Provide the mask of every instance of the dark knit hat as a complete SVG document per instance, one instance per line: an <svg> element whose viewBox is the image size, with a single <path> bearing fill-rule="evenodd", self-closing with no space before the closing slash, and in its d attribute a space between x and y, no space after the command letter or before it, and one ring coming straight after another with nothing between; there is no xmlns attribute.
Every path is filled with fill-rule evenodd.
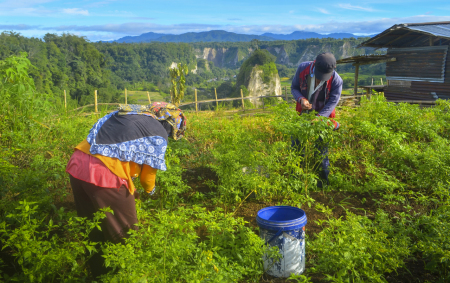
<svg viewBox="0 0 450 283"><path fill-rule="evenodd" d="M333 54L328 52L324 53L322 53L317 56L315 62L315 69L314 74L316 78L322 81L328 81L333 73L333 72L336 67L336 60Z"/></svg>

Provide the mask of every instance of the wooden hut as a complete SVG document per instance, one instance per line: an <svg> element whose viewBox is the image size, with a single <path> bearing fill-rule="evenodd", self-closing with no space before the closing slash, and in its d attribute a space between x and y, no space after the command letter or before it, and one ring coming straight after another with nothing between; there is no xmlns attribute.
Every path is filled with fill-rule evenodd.
<svg viewBox="0 0 450 283"><path fill-rule="evenodd" d="M448 55L450 40L450 22L434 22L430 23L399 24L395 25L379 34L362 43L359 47L387 48L386 61L386 77L388 81L387 85L384 89L385 97L389 100L414 100L433 101L437 99L450 99L450 55Z"/></svg>

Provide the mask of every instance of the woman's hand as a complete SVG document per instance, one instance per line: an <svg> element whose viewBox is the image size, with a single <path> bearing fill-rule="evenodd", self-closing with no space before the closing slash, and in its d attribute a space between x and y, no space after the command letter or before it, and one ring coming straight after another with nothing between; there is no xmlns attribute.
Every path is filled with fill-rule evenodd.
<svg viewBox="0 0 450 283"><path fill-rule="evenodd" d="M302 109L307 110L311 110L312 108L312 106L306 98L302 98L304 99L301 99L301 103Z"/></svg>

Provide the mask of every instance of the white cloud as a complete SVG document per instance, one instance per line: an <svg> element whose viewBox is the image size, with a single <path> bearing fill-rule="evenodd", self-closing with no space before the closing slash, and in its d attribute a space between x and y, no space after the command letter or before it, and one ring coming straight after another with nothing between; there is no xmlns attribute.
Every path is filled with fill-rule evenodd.
<svg viewBox="0 0 450 283"><path fill-rule="evenodd" d="M355 6L350 4L339 4L338 6L341 8L349 10L362 11L373 12L377 11L375 9L368 7Z"/></svg>
<svg viewBox="0 0 450 283"><path fill-rule="evenodd" d="M88 10L83 10L79 8L69 8L65 9L62 9L63 13L73 15L81 15L88 16L89 14Z"/></svg>
<svg viewBox="0 0 450 283"><path fill-rule="evenodd" d="M16 25L0 25L0 30L19 30L35 30L39 28L39 26L34 26L22 24L18 24Z"/></svg>
<svg viewBox="0 0 450 283"><path fill-rule="evenodd" d="M0 1L0 15L11 16L26 16L45 17L55 12L42 6L43 4L55 1L53 0L7 0L5 1Z"/></svg>
<svg viewBox="0 0 450 283"><path fill-rule="evenodd" d="M444 21L450 21L450 16L419 15L415 16L399 18L382 18L370 21L346 22L329 21L329 22L323 24L313 25L295 25L296 29L301 30L313 31L320 33L345 32L353 33L366 34L372 34L381 32L390 27L396 24L407 23L435 22Z"/></svg>
<svg viewBox="0 0 450 283"><path fill-rule="evenodd" d="M167 33L178 34L188 32L197 32L213 30L225 30L230 32L250 34L261 34L267 32L288 34L298 30L309 31L321 33L348 32L347 33L369 34L378 33L396 24L405 23L431 22L442 21L450 21L450 16L417 15L417 16L401 18L382 18L371 21L360 21L344 22L330 21L320 24L296 25L211 25L191 23L170 25L163 25L151 23L134 22L119 24L89 25L84 26L78 25L48 27L42 28L43 30L93 32L107 32L115 34L138 35L146 32Z"/></svg>
<svg viewBox="0 0 450 283"><path fill-rule="evenodd" d="M50 15L54 15L56 11L47 9L45 8L39 7L37 8L20 8L8 10L9 9L0 9L0 15L7 16L15 16L22 17L20 16L39 17L47 17Z"/></svg>
<svg viewBox="0 0 450 283"><path fill-rule="evenodd" d="M104 0L106 1L93 2L90 4L86 5L86 7L93 7L93 8L105 6L110 4L111 3L118 1L116 0Z"/></svg>
<svg viewBox="0 0 450 283"><path fill-rule="evenodd" d="M298 30L315 32L324 34L333 33L350 33L364 35L379 33L396 24L407 23L433 22L444 21L450 21L450 16L418 15L416 16L397 18L381 18L370 21L350 21L346 22L334 21L330 21L319 24L297 25L259 25L237 26L223 26L221 29L238 33L259 34L266 32L288 34Z"/></svg>
<svg viewBox="0 0 450 283"><path fill-rule="evenodd" d="M147 17L132 17L132 19L139 20L155 20L155 18Z"/></svg>
<svg viewBox="0 0 450 283"><path fill-rule="evenodd" d="M331 13L326 10L327 9L320 8L318 8L319 12L323 13L324 14L329 14Z"/></svg>
<svg viewBox="0 0 450 283"><path fill-rule="evenodd" d="M55 1L56 0L5 0L7 1L2 1L0 4L0 8L4 9L8 9L27 8L31 8L35 6Z"/></svg>

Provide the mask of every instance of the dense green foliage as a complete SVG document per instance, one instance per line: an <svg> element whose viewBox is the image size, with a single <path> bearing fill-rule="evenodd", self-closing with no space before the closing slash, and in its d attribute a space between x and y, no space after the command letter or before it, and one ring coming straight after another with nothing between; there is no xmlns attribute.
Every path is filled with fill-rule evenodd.
<svg viewBox="0 0 450 283"><path fill-rule="evenodd" d="M27 52L29 60L35 67L30 70L30 75L34 80L36 88L39 92L61 97L64 89L67 91L71 98L81 104L85 104L89 102L93 102L93 98L92 94L96 88L99 92L99 98L101 102L107 102L112 101L117 94L116 88L110 84L110 73L106 66L106 62L104 56L98 51L96 47L89 43L83 38L77 36L66 34L59 36L47 34L43 40L35 38L27 38L15 33L7 33L3 32L0 36L0 60L12 55L18 55L19 52Z"/></svg>
<svg viewBox="0 0 450 283"><path fill-rule="evenodd" d="M356 215L349 211L346 220L340 219L331 219L324 222L328 225L319 235L317 239L310 244L311 252L321 254L314 269L325 273L328 281L337 282L344 282L349 279L352 282L384 282L384 274L392 272L404 265L403 260L410 255L411 251L408 249L409 239L402 234L398 235L391 234L395 231L404 230L398 225L390 223L390 219L386 213L380 211L376 214L376 218L372 222L368 217Z"/></svg>
<svg viewBox="0 0 450 283"><path fill-rule="evenodd" d="M91 280L86 267L86 262L100 247L87 239L90 230L97 228L104 215L101 211L93 220L79 219L74 211L63 207L69 193L65 167L73 148L88 131L99 116L85 117L71 116L52 104L42 104L42 107L30 108L15 103L15 97L22 101L25 97L32 106L40 106L40 98L34 90L32 82L26 73L30 61L22 57L12 57L6 61L1 61L0 76L8 83L1 85L2 95L0 99L3 106L0 113L1 152L0 159L0 235L2 245L0 277L5 281L34 282L82 282ZM150 199L137 203L141 229L130 237L126 245L106 245L102 247L108 265L116 271L105 276L105 281L136 282L137 278L148 278L149 282L164 280L170 282L181 280L190 282L204 278L213 278L218 282L235 281L243 277L256 278L262 273L262 261L253 261L264 253L259 237L244 225L243 221L217 211L209 212L202 208L175 209L182 194L188 189L181 178L182 170L179 157L187 151L169 148L166 155L168 170L158 174L159 199L155 202ZM198 244L199 238L196 231L205 227L208 236Z"/></svg>
<svg viewBox="0 0 450 283"><path fill-rule="evenodd" d="M196 65L196 60L191 46L184 43L177 44L173 43L156 43L134 44L100 43L95 43L94 45L105 57L108 63L108 66L115 77L114 81L120 89L124 88L128 82L148 81L153 83L160 87L162 83L169 83L170 79L169 72L169 67L173 62L186 64L191 71Z"/></svg>
<svg viewBox="0 0 450 283"><path fill-rule="evenodd" d="M266 64L259 67L259 69L263 71L264 76L263 77L263 82L265 83L269 83L272 79L273 81L274 76L278 74L278 71L275 63L273 62Z"/></svg>
<svg viewBox="0 0 450 283"><path fill-rule="evenodd" d="M96 250L102 249L111 272L102 277L103 282L258 282L264 272L261 256L266 251L257 235L258 229L236 216L249 200L244 201L251 192L256 192L255 203L263 201L268 205L281 204L301 207L317 217L307 225L308 266L303 281L326 282L386 282L388 277L398 273L406 274L411 262L423 263L423 269L434 282L448 282L450 274L450 197L450 102L439 100L436 107L420 109L417 105L387 103L383 96L373 96L371 100L363 99L359 108L340 108L336 119L343 125L339 131L333 131L327 120L315 120L314 113L299 116L290 105L283 103L273 109L273 113L249 117L218 118L221 111L188 115L189 129L184 140L170 143L166 158L168 170L157 175L158 197L136 200L140 229L131 233L125 244L107 244L99 246L87 239L89 231L96 228L104 215L101 211L92 221L76 217L65 167L75 145L83 139L97 119L106 114L105 110L99 115L79 116L74 112L66 113L61 105L35 90L34 83L27 74L34 69L24 55L0 61L0 104L0 199L1 275L4 282L88 282L92 280L86 262ZM316 142L319 137L330 146L331 185L322 189L317 188L317 166ZM187 176L196 179L211 188L207 193L188 186ZM327 201L313 196L332 195L337 192L347 197L339 202ZM292 137L301 141L303 155L290 147ZM217 178L205 179L198 172L210 169ZM321 228L315 234L308 230L314 223ZM334 214L339 209L343 209L343 215Z"/></svg>
<svg viewBox="0 0 450 283"><path fill-rule="evenodd" d="M363 101L360 108L348 109L337 118L343 125L339 132L331 132L327 123L311 125L310 121L315 116L299 115L285 105L278 109L276 115L245 119L219 120L214 128L198 136L206 126L204 121L190 121L201 125L193 129L196 138L191 150L215 143L214 148L198 152L198 162L213 167L219 178L217 186L219 194L214 202L224 204L226 209L231 209L251 191L256 191L260 199L283 199L282 204L308 208L312 206L327 217L317 222L324 227L318 235L312 235L309 248L312 267L309 274L321 274L325 279L335 282L385 282L385 275L405 267L405 261L422 260L426 263L425 269L435 274L437 282L448 281L450 258L450 239L444 231L449 227L449 207L450 162L448 153L450 149L448 124L450 104L441 100L436 108L420 109L415 105L386 103L382 96L376 96L370 101ZM368 192L372 199L357 197L350 203L343 202L325 205L311 198L308 192L316 190L317 173L314 169L318 159L314 157L315 141L320 135L331 147L331 186L324 190L330 193L336 191L345 192L349 198ZM299 139L304 146L305 157L301 157L289 148L291 137ZM338 206L346 209L346 219L333 218L333 212ZM376 211L368 211L354 204L364 205L368 200L374 202ZM247 168L250 172L243 172L241 168ZM280 140L279 132L285 135Z"/></svg>
<svg viewBox="0 0 450 283"><path fill-rule="evenodd" d="M165 92L168 93L170 79L168 67L174 62L180 62L188 64L191 69L197 64L191 47L186 44L164 44L158 43L142 45L99 43L94 44L81 37L68 34L59 35L47 34L42 40L35 38L27 38L15 33L7 33L3 32L0 36L0 59L4 59L12 55L17 55L21 52L27 52L29 60L35 67L30 70L30 75L34 79L36 88L41 93L45 93L61 98L64 89L73 100L82 105L92 103L94 90L98 89L99 102L111 102L118 101L121 90L143 81L154 83L158 88L165 87Z"/></svg>
<svg viewBox="0 0 450 283"><path fill-rule="evenodd" d="M275 57L266 50L259 49L254 51L250 57L246 59L240 68L236 83L237 87L243 86L247 87L250 79L253 68L257 65L264 73L263 80L267 83L273 75L273 74L277 73L277 69L275 63Z"/></svg>
<svg viewBox="0 0 450 283"><path fill-rule="evenodd" d="M28 59L26 53L22 53L17 57L9 57L5 60L0 62L0 94L3 102L7 105L11 104L11 106L21 109L25 108L33 102L32 98L35 91L35 87L33 79L29 77L28 73L29 69L32 65Z"/></svg>

